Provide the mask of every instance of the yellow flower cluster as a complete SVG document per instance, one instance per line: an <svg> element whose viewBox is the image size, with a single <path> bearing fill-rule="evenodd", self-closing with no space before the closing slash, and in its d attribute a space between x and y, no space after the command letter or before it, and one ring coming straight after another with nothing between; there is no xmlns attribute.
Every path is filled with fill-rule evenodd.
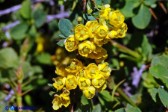
<svg viewBox="0 0 168 112"><path fill-rule="evenodd" d="M109 5L104 5L99 11L99 18L96 20L91 21L87 21L85 25L83 24L78 24L74 29L74 34L69 36L66 40L65 43L65 48L68 52L72 52L78 49L78 53L82 56L86 58L95 59L95 61L99 64L92 63L88 63L86 67L80 60L76 59L73 55L71 56L67 56L65 51L61 48L57 49L54 56L52 56L52 59L56 68L55 73L59 76L53 79L54 80L53 87L58 90L62 92L60 95L56 94L52 103L53 103L53 110L57 110L63 106L67 107L70 103L70 90L76 89L77 87L82 91L86 98L90 99L94 97L95 93L105 89L107 85L107 79L109 78L111 70L108 63L103 61L107 58L108 55L107 52L102 46L107 43L112 39L117 38L123 38L126 34L127 29L127 25L124 22L124 17L120 12L119 10L112 10Z"/></svg>
<svg viewBox="0 0 168 112"><path fill-rule="evenodd" d="M70 103L70 100L69 93L70 95L69 91L64 91L62 94L58 95L57 94L54 96L54 100L52 101L53 105L53 109L56 110L57 110L63 106L67 107Z"/></svg>
<svg viewBox="0 0 168 112"><path fill-rule="evenodd" d="M107 56L107 51L101 46L105 44L111 39L118 38L123 38L126 34L127 29L127 25L124 22L124 17L119 10L112 10L110 7L110 5L105 5L100 9L99 14L99 20L87 21L85 25L81 24L78 24L74 29L74 34L69 36L66 40L65 43L65 47L68 52L72 52L76 50L78 50L78 53L82 56L88 58L95 59L95 60L100 62L102 60L106 59L108 55Z"/></svg>
<svg viewBox="0 0 168 112"><path fill-rule="evenodd" d="M54 80L53 87L57 89L59 91L63 91L63 93L59 95L55 95L55 97L53 101L53 109L57 110L63 106L67 107L70 104L69 91L78 87L79 87L80 90L82 90L83 94L89 99L93 98L96 92L96 91L100 91L106 88L106 80L110 75L111 69L108 64L107 62L96 65L95 63L91 63L87 66L84 66L81 61L75 58L70 58L66 57L63 61L58 64L57 64L55 72L55 73L59 76L53 79ZM67 92L64 92L65 91Z"/></svg>

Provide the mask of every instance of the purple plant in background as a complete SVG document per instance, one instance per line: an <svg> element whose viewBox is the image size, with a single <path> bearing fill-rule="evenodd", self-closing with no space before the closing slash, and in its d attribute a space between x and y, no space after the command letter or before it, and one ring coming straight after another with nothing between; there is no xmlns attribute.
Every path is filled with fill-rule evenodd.
<svg viewBox="0 0 168 112"><path fill-rule="evenodd" d="M143 71L146 69L146 65L142 65L139 71L137 68L138 67L133 67L133 72L131 73L132 81L132 85L136 87L137 88L139 84Z"/></svg>

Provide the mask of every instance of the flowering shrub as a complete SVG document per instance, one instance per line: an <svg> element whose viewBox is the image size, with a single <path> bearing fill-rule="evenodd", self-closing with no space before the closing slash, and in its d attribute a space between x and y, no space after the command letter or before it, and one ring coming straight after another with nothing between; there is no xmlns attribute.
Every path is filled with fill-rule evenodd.
<svg viewBox="0 0 168 112"><path fill-rule="evenodd" d="M125 35L127 30L127 26L124 22L124 17L119 10L116 10L112 11L109 4L106 4L100 9L99 14L98 20L93 20L87 21L85 25L81 24L77 24L74 29L74 33L73 34L68 36L65 41L65 48L68 52L72 52L76 50L78 50L79 55L80 55L85 58L95 59L95 60L97 64L93 63L89 63L87 66L79 60L75 58L71 57L66 57L62 61L58 61L58 63L56 63L56 69L55 73L60 77L53 79L54 81L53 85L57 90L61 90L63 92L59 95L57 93L54 97L53 104L53 109L58 110L63 104L66 108L70 103L69 92L73 89L77 89L77 85L79 88L83 93L86 98L90 99L94 97L96 92L104 90L107 86L107 79L109 78L111 70L108 63L104 62L108 55L107 52L102 46L112 39L117 38L123 38ZM68 91L68 94L66 94L65 98L63 97L61 101L60 99L59 101L59 96L60 98L64 95L65 91ZM56 54L56 56L63 57L64 54ZM60 48L56 50L56 53L63 49ZM65 99L68 100L64 104ZM69 58L68 60L66 59ZM63 62L66 61L65 63Z"/></svg>
<svg viewBox="0 0 168 112"><path fill-rule="evenodd" d="M61 112L118 112L166 112L168 109L168 82L167 76L168 70L168 51L167 47L168 43L167 34L168 23L167 10L167 2L152 0L24 0L20 1L16 0L0 0L0 77L0 112L11 111L15 111L22 112L26 111L33 112L52 112L56 111Z"/></svg>

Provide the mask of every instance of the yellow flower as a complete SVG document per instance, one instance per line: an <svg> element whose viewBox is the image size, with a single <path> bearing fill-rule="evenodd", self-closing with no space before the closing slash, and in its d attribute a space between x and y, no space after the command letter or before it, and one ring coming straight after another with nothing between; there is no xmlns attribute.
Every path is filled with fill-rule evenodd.
<svg viewBox="0 0 168 112"><path fill-rule="evenodd" d="M58 55L65 56L65 50L63 49L64 48L58 47L55 52L55 55Z"/></svg>
<svg viewBox="0 0 168 112"><path fill-rule="evenodd" d="M105 37L106 37L108 31L108 27L105 25L99 25L99 26L96 31L97 37L95 38L102 39Z"/></svg>
<svg viewBox="0 0 168 112"><path fill-rule="evenodd" d="M96 30L98 29L99 25L98 21L96 20L92 21L88 21L85 26L89 29L90 33L90 38L92 38L96 37Z"/></svg>
<svg viewBox="0 0 168 112"><path fill-rule="evenodd" d="M36 51L39 53L43 51L44 49L44 45L45 39L44 38L40 36L41 37L37 37L36 41L37 45Z"/></svg>
<svg viewBox="0 0 168 112"><path fill-rule="evenodd" d="M54 81L53 86L58 90L60 90L64 87L66 78L64 77L56 77L58 78L54 78L55 83Z"/></svg>
<svg viewBox="0 0 168 112"><path fill-rule="evenodd" d="M119 37L118 36L118 30L113 29L113 30L110 31L106 37L107 39L111 39Z"/></svg>
<svg viewBox="0 0 168 112"><path fill-rule="evenodd" d="M98 66L94 63L90 63L86 68L85 70L86 72L85 76L86 75L85 77L90 79L94 79L96 76L97 78L97 76L99 73Z"/></svg>
<svg viewBox="0 0 168 112"><path fill-rule="evenodd" d="M83 77L79 77L78 80L78 85L81 90L82 90L87 87L91 85L91 83L90 79L85 78Z"/></svg>
<svg viewBox="0 0 168 112"><path fill-rule="evenodd" d="M54 98L52 102L53 106L52 106L54 110L57 110L63 106L67 107L70 103L70 100L69 93L63 93L59 95L55 95Z"/></svg>
<svg viewBox="0 0 168 112"><path fill-rule="evenodd" d="M110 76L111 68L110 68L108 63L106 62L104 63L102 63L98 65L98 70L99 68L100 72L104 77L106 79Z"/></svg>
<svg viewBox="0 0 168 112"><path fill-rule="evenodd" d="M103 39L94 38L90 40L92 41L99 47L103 46L104 44L108 43L109 40L104 38L104 39Z"/></svg>
<svg viewBox="0 0 168 112"><path fill-rule="evenodd" d="M65 71L65 67L64 66L58 65L56 68L55 73L60 76L66 76L67 72Z"/></svg>
<svg viewBox="0 0 168 112"><path fill-rule="evenodd" d="M99 88L102 87L105 82L105 78L104 80L103 76L100 77L92 79L92 84L95 88Z"/></svg>
<svg viewBox="0 0 168 112"><path fill-rule="evenodd" d="M65 43L65 47L67 51L71 52L77 49L78 43L77 39L76 41L74 35L70 35L66 40Z"/></svg>
<svg viewBox="0 0 168 112"><path fill-rule="evenodd" d="M76 75L79 77L85 77L85 69L83 67L83 69L79 71Z"/></svg>
<svg viewBox="0 0 168 112"><path fill-rule="evenodd" d="M76 59L71 59L71 61L68 67L65 68L65 70L69 73L76 73L80 71L83 67L83 66L82 62Z"/></svg>
<svg viewBox="0 0 168 112"><path fill-rule="evenodd" d="M72 75L68 75L66 79L65 83L67 90L75 89L77 86L77 80L76 76Z"/></svg>
<svg viewBox="0 0 168 112"><path fill-rule="evenodd" d="M114 10L116 11L111 11L109 14L109 23L115 27L117 27L117 28L121 26L123 24L124 20L125 19L123 15L119 10Z"/></svg>
<svg viewBox="0 0 168 112"><path fill-rule="evenodd" d="M42 52L44 50L44 46L43 43L37 43L37 46L36 51L38 52Z"/></svg>
<svg viewBox="0 0 168 112"><path fill-rule="evenodd" d="M87 37L88 39L90 34L88 28L82 24L78 24L75 28L75 39L79 41L82 41L87 39Z"/></svg>
<svg viewBox="0 0 168 112"><path fill-rule="evenodd" d="M126 24L124 23L122 24L121 25L121 26L117 28L113 28L108 34L106 37L108 39L118 38L122 38L125 37L127 30L128 29Z"/></svg>
<svg viewBox="0 0 168 112"><path fill-rule="evenodd" d="M88 21L85 26L89 29L91 33L90 34L90 38L94 38L103 39L107 34L108 30L108 26L105 24L99 24L98 21L94 20L95 21Z"/></svg>
<svg viewBox="0 0 168 112"><path fill-rule="evenodd" d="M61 65L68 66L69 65L72 58L69 56L67 56L62 60Z"/></svg>
<svg viewBox="0 0 168 112"><path fill-rule="evenodd" d="M118 38L122 38L125 37L127 30L128 29L126 24L124 23L123 23L120 28L118 32L120 32L118 34Z"/></svg>
<svg viewBox="0 0 168 112"><path fill-rule="evenodd" d="M109 4L105 4L107 5L103 5L105 6L103 7L102 8L99 12L100 19L101 18L108 20L109 18L109 14L111 10L111 9Z"/></svg>
<svg viewBox="0 0 168 112"><path fill-rule="evenodd" d="M100 92L105 89L106 89L107 86L106 81L101 87L96 89L99 93Z"/></svg>
<svg viewBox="0 0 168 112"><path fill-rule="evenodd" d="M84 57L88 57L88 53L89 54L93 51L94 51L96 47L95 46L93 43L94 42L89 41L85 41L81 43L80 43L78 47L78 51L80 55Z"/></svg>
<svg viewBox="0 0 168 112"><path fill-rule="evenodd" d="M93 86L88 86L90 87L86 87L83 91L83 95L84 94L86 98L90 99L94 97L96 90Z"/></svg>
<svg viewBox="0 0 168 112"><path fill-rule="evenodd" d="M60 64L61 61L65 58L65 54L66 54L64 49L60 47L58 47L55 52L55 56L54 54L51 58L52 62L53 60L54 65L56 65Z"/></svg>
<svg viewBox="0 0 168 112"><path fill-rule="evenodd" d="M88 57L92 59L101 60L105 60L106 59L108 55L106 50L104 48L100 47L96 47L96 50L91 53L90 53Z"/></svg>

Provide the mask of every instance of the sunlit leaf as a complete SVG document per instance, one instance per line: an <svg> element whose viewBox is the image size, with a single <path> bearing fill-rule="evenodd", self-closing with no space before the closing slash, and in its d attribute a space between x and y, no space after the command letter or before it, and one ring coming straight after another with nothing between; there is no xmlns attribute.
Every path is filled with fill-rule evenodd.
<svg viewBox="0 0 168 112"><path fill-rule="evenodd" d="M149 70L152 75L156 78L160 79L164 84L165 82L165 84L168 88L168 74L167 76L168 70L168 56L164 55L160 56L156 56L153 58L151 66Z"/></svg>
<svg viewBox="0 0 168 112"><path fill-rule="evenodd" d="M81 97L81 101L82 105L86 105L90 103L89 102L87 98L83 95Z"/></svg>
<svg viewBox="0 0 168 112"><path fill-rule="evenodd" d="M42 64L51 64L51 55L47 53L42 53L37 56L37 61Z"/></svg>
<svg viewBox="0 0 168 112"><path fill-rule="evenodd" d="M71 22L67 19L61 19L58 24L59 29L63 35L65 35L67 38L71 33L72 35L73 26Z"/></svg>
<svg viewBox="0 0 168 112"><path fill-rule="evenodd" d="M168 108L168 99L167 101L168 95L168 91L163 90L165 89L159 88L158 91L159 97L161 101L166 108Z"/></svg>
<svg viewBox="0 0 168 112"><path fill-rule="evenodd" d="M137 15L135 15L132 19L132 21L135 27L139 28L137 29L142 29L146 28L149 24L151 19L151 14L148 7L142 4L141 5Z"/></svg>
<svg viewBox="0 0 168 112"><path fill-rule="evenodd" d="M13 68L17 67L19 63L19 59L17 53L13 50L15 49L9 48L3 48L5 49L1 49L0 52L0 68L6 69L9 68Z"/></svg>
<svg viewBox="0 0 168 112"><path fill-rule="evenodd" d="M101 106L102 105L98 104L95 106L94 107L92 112L102 112L101 107Z"/></svg>
<svg viewBox="0 0 168 112"><path fill-rule="evenodd" d="M46 19L46 15L45 11L40 8L38 9L37 9L33 12L33 16L35 23L36 27L40 27L45 23Z"/></svg>
<svg viewBox="0 0 168 112"><path fill-rule="evenodd" d="M124 6L121 10L121 11L124 15L126 17L132 17L136 14L133 12L134 9L140 5L140 1L138 0L128 0L124 1L126 2Z"/></svg>
<svg viewBox="0 0 168 112"><path fill-rule="evenodd" d="M28 31L28 26L26 22L23 22L17 25L11 29L10 33L13 38L13 39L17 40L21 40L21 39L25 38L26 34L27 29Z"/></svg>
<svg viewBox="0 0 168 112"><path fill-rule="evenodd" d="M141 112L141 111L138 107L134 107L128 104L127 103L126 109L125 107L126 112Z"/></svg>
<svg viewBox="0 0 168 112"><path fill-rule="evenodd" d="M28 19L31 17L31 1L29 0L25 0L22 4L20 11L20 15L21 14L23 18Z"/></svg>

